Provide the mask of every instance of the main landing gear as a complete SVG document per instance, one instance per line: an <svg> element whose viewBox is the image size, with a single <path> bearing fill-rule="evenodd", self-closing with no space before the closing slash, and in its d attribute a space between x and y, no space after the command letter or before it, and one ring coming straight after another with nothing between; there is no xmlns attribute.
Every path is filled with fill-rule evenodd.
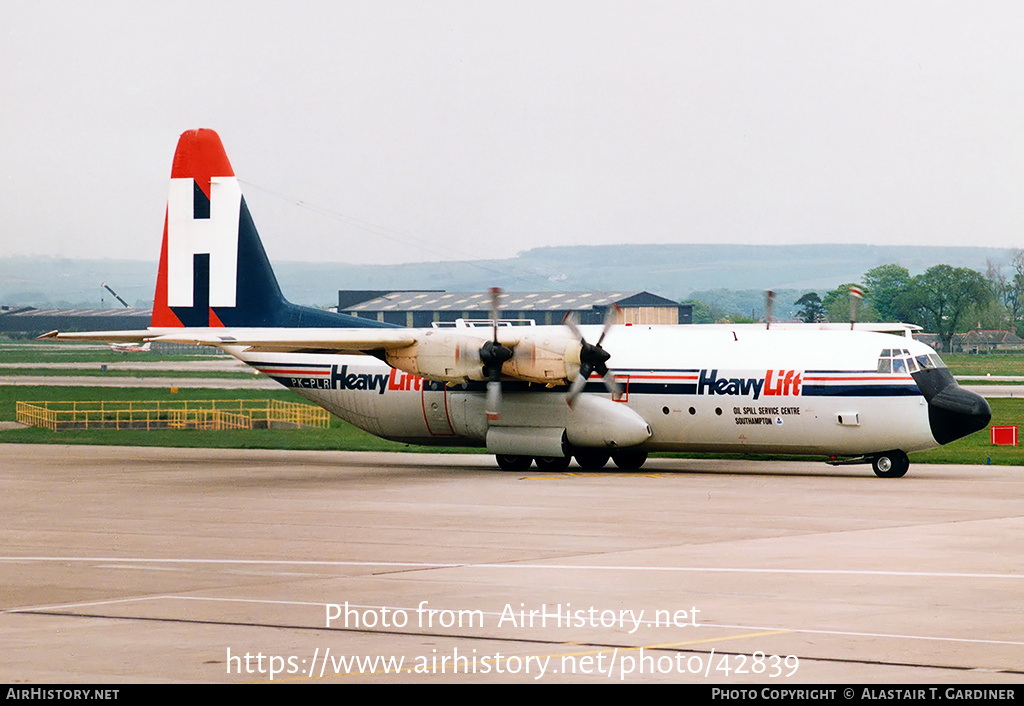
<svg viewBox="0 0 1024 706"><path fill-rule="evenodd" d="M532 465L533 459L527 456L509 455L497 455L496 458L498 465L502 470L515 472L527 470Z"/></svg>
<svg viewBox="0 0 1024 706"><path fill-rule="evenodd" d="M647 452L635 449L627 449L610 452L600 449L576 449L572 456L556 457L533 457L514 455L496 455L496 461L502 470L515 472L526 471L535 461L539 470L553 472L565 471L574 457L581 469L592 471L600 470L606 466L610 459L619 470L634 471L641 469L648 457Z"/></svg>

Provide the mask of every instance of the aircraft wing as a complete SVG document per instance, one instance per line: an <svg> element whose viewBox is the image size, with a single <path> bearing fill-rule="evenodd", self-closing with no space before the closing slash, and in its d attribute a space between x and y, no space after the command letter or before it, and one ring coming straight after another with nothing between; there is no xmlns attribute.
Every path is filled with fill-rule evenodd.
<svg viewBox="0 0 1024 706"><path fill-rule="evenodd" d="M412 345L423 332L413 329L314 328L310 329L268 328L264 329L179 329L149 337L149 341L225 347L241 347L254 352L309 352L313 351L329 353L366 353L372 351L400 349Z"/></svg>
<svg viewBox="0 0 1024 706"><path fill-rule="evenodd" d="M335 328L152 328L144 330L122 331L68 332L52 331L38 338L78 341L92 341L110 343L133 343L160 342L223 347L243 347L255 352L291 352L317 350L325 352L356 353L404 348L416 342L426 331L413 329Z"/></svg>
<svg viewBox="0 0 1024 706"><path fill-rule="evenodd" d="M240 347L255 352L318 352L348 354L368 353L374 351L403 349L432 336L452 338L477 344L491 336L491 329L480 330L472 334L435 329L384 328L153 328L144 330L122 331L72 332L52 331L38 338L113 343L133 343L160 342L223 347ZM499 341L505 345L516 345L521 337L508 331L499 331Z"/></svg>
<svg viewBox="0 0 1024 706"><path fill-rule="evenodd" d="M497 361L505 375L518 379L547 384L575 379L578 374L581 344L574 340L571 333L551 339L547 337L539 341L525 333L506 328L481 328L470 331L448 329L378 328L258 328L228 327L154 328L143 331L69 333L51 332L40 338L125 343L146 343L155 342L215 346L228 352L342 354L365 354L381 358L393 367L418 376L441 382L481 380L495 372L488 369L487 355L494 350L494 336L508 354Z"/></svg>

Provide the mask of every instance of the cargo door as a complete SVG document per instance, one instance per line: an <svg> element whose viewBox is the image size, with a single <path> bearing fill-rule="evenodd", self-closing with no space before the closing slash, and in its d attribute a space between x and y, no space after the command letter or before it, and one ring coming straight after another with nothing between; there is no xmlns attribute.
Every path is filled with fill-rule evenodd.
<svg viewBox="0 0 1024 706"><path fill-rule="evenodd" d="M451 421L448 406L448 393L447 386L443 383L425 380L422 387L422 405L424 418L430 436L454 436L455 434Z"/></svg>

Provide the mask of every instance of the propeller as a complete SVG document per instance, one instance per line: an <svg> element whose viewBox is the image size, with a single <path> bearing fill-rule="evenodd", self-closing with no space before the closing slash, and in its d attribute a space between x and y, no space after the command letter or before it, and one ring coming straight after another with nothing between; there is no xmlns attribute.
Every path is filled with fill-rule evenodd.
<svg viewBox="0 0 1024 706"><path fill-rule="evenodd" d="M501 387L502 365L513 357L513 349L498 343L498 321L500 317L500 308L501 288L494 287L490 289L491 297L491 314L493 335L492 340L486 341L480 349L479 354L487 379L486 416L488 421L497 421L500 417Z"/></svg>
<svg viewBox="0 0 1024 706"><path fill-rule="evenodd" d="M601 345L611 326L615 321L620 310L618 306L614 304L609 309L605 319L602 331L596 343L592 344L586 341L582 333L576 324L574 313L569 313L563 322L581 342L580 360L580 369L578 375L571 385L566 398L567 403L571 408L577 396L583 389L592 373L596 372L602 376L606 388L614 395L620 394L620 388L613 374L606 365L611 356Z"/></svg>

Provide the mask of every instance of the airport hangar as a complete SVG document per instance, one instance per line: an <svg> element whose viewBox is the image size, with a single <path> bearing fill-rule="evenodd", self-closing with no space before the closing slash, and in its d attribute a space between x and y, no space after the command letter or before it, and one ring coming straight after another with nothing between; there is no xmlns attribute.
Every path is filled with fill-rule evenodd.
<svg viewBox="0 0 1024 706"><path fill-rule="evenodd" d="M151 309L128 308L110 309L81 308L71 309L45 308L43 309L27 306L0 308L0 334L39 334L54 330L69 331L103 331L144 329L150 325Z"/></svg>
<svg viewBox="0 0 1024 706"><path fill-rule="evenodd" d="M532 320L539 325L559 324L568 313L575 312L581 324L602 324L610 308L616 307L621 311L617 323L640 325L692 323L692 307L645 291L551 292L509 292L502 293L499 305L502 319L515 320ZM425 328L439 322L452 322L458 319L491 319L491 295L487 292L448 292L441 290L340 290L337 311L347 314L408 327Z"/></svg>

